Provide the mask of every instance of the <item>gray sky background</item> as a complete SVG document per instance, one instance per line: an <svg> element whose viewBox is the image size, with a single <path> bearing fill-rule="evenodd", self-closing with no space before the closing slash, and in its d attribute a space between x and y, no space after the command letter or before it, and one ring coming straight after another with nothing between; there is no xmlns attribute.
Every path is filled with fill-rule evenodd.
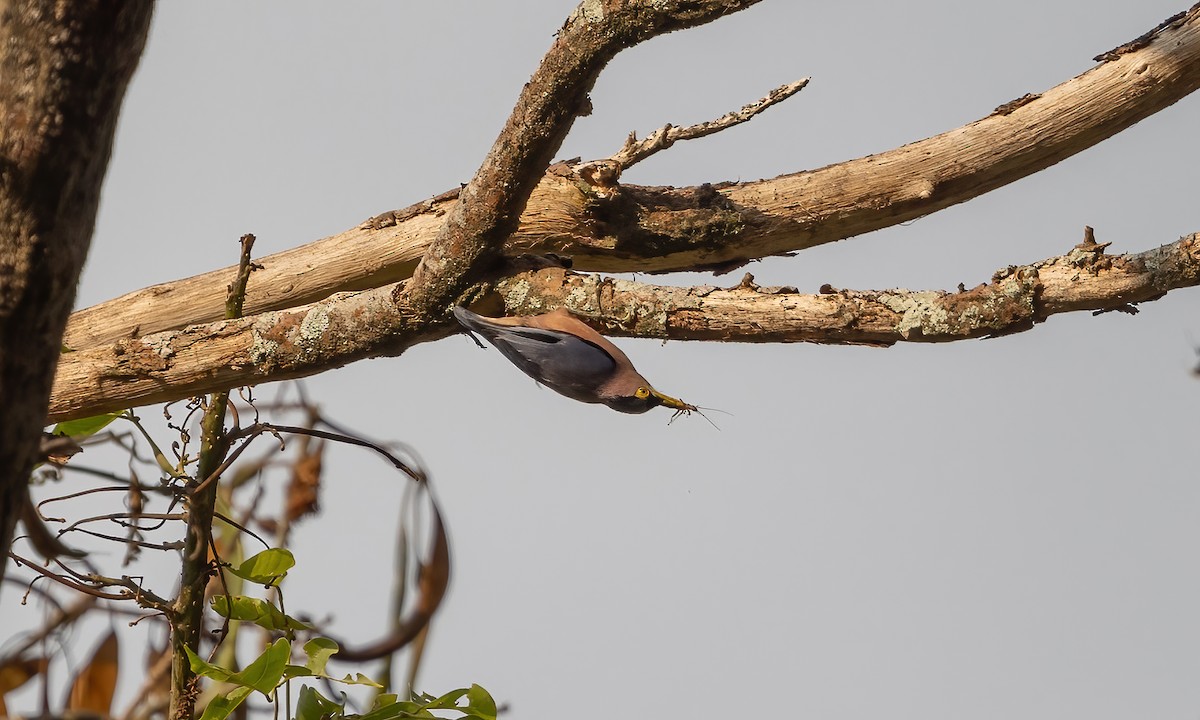
<svg viewBox="0 0 1200 720"><path fill-rule="evenodd" d="M667 410L630 417L541 390L494 352L457 337L321 375L306 386L332 416L371 435L411 443L432 472L450 524L457 574L427 651L420 684L433 692L480 682L521 719L747 715L829 718L1195 718L1200 712L1200 522L1195 478L1198 381L1190 375L1200 334L1195 290L1181 290L1128 314L1057 316L1030 332L995 340L886 349L617 341L659 390L733 415L668 423ZM260 255L293 247L468 181L573 2L161 3L147 50L126 104L79 306L234 262L239 234L256 233ZM888 149L964 124L1027 92L1039 92L1089 68L1093 56L1135 37L1186 6L1182 0L1095 5L1084 1L800 3L771 0L733 17L626 51L606 71L559 157L607 157L630 131L709 120L808 74L811 87L746 125L676 147L630 170L626 183L681 185L776 176ZM1094 149L992 194L909 224L748 267L765 286L940 289L985 282L997 268L1065 253L1091 224L1113 253L1145 250L1197 230L1200 98L1193 96ZM298 569L289 580L289 609L336 615L338 632L366 638L385 615L388 582L376 575L390 548L401 484L374 457L334 450L320 517L297 530ZM736 284L741 271L725 277L674 275L666 282ZM4 592L0 625L19 616L18 593ZM334 575L337 591L315 590Z"/></svg>

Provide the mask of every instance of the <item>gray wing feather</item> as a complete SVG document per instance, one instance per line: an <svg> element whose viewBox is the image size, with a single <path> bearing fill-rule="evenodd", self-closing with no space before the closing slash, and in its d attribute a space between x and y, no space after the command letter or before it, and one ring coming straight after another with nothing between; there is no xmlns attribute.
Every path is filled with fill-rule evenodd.
<svg viewBox="0 0 1200 720"><path fill-rule="evenodd" d="M596 402L595 390L611 376L617 364L606 351L594 344L569 333L552 330L489 323L486 318L456 307L454 313L459 322L466 328L483 336L517 367L539 382L567 396L585 401Z"/></svg>

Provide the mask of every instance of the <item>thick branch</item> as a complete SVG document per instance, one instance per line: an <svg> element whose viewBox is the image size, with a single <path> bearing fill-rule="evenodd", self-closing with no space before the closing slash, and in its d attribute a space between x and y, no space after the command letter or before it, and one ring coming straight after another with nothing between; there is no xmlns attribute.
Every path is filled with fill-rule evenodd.
<svg viewBox="0 0 1200 720"><path fill-rule="evenodd" d="M1158 298L1172 289L1200 285L1200 237L1193 235L1144 253L1106 256L1103 245L1083 242L1067 254L1030 265L1003 269L987 284L960 292L890 290L862 292L827 289L816 295L801 294L790 288L764 289L747 282L730 289L668 287L575 274L556 268L520 274L496 283L510 313L535 314L563 305L601 320L604 331L619 335L697 340L889 345L901 341L940 342L1005 334L1025 330L1053 314L1072 311L1121 309ZM378 352L386 344L389 353L448 334L449 329L421 330L397 312L388 287L335 297L306 307L156 334L65 355L60 365L52 403L54 419L66 419L181 398L216 389L314 374Z"/></svg>
<svg viewBox="0 0 1200 720"><path fill-rule="evenodd" d="M1145 253L1105 256L1105 244L1083 241L1065 255L1022 266L1010 266L995 273L991 282L957 292L896 290L854 291L823 287L819 295L800 294L795 288L760 288L748 274L739 285L728 289L666 287L549 270L508 278L498 285L510 314L537 314L563 305L585 316L601 318L603 332L614 335L742 342L803 342L889 346L898 342L943 342L1004 335L1027 330L1054 314L1077 311L1136 311L1131 304L1156 300L1172 289L1200 285L1200 235L1193 234Z"/></svg>
<svg viewBox="0 0 1200 720"><path fill-rule="evenodd" d="M893 225L964 201L1038 171L1098 143L1181 99L1200 86L1200 9L1193 7L1185 16L1158 29L1153 38L1040 95L1024 97L967 126L887 152L815 170L759 182L672 189L625 186L611 197L601 198L585 180L565 166L554 166L534 191L508 248L512 252L553 252L572 256L577 269L606 272L729 268L742 260L798 250ZM249 314L310 303L337 291L367 289L407 278L456 201L453 192L403 210L386 213L338 235L266 258L246 305ZM65 344L78 349L138 333L148 333L218 319L230 269L148 288L74 314Z"/></svg>
<svg viewBox="0 0 1200 720"><path fill-rule="evenodd" d="M578 116L591 114L589 93L602 69L619 51L662 34L707 23L754 4L757 0L628 0L601 3L584 0L569 17L531 79L525 85L506 124L474 177L466 186L402 292L397 299L423 320L444 319L447 303L457 298L490 266L499 260L504 241L517 230L521 215L532 192Z"/></svg>
<svg viewBox="0 0 1200 720"><path fill-rule="evenodd" d="M354 293L342 293L315 304L287 310L268 312L238 320L221 321L124 340L65 354L60 359L52 405L52 418L83 417L101 412L98 407L124 408L190 397L224 388L311 375L368 357L397 354L410 345L447 335L449 330L427 335L399 311L391 296L395 285Z"/></svg>

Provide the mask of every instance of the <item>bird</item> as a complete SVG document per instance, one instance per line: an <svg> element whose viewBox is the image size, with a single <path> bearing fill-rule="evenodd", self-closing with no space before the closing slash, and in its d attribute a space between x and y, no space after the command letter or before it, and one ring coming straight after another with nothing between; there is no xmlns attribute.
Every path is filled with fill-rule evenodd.
<svg viewBox="0 0 1200 720"><path fill-rule="evenodd" d="M606 338L562 308L541 315L493 318L482 316L456 305L452 313L470 336L477 333L485 338L516 366L539 383L569 398L586 403L603 404L622 413L639 414L659 406L674 409L679 416L699 409L695 406L659 392L637 371L626 355Z"/></svg>

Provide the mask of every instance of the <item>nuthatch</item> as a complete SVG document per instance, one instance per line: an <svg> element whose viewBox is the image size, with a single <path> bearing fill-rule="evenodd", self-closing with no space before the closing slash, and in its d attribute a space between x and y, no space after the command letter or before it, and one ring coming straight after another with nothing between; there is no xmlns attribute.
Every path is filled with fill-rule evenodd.
<svg viewBox="0 0 1200 720"><path fill-rule="evenodd" d="M515 365L536 381L570 398L587 403L602 403L615 410L627 413L643 413L659 405L675 409L677 414L697 410L695 406L656 391L636 370L624 353L603 336L562 308L537 316L486 318L459 306L452 309L459 323L468 331L482 335Z"/></svg>

